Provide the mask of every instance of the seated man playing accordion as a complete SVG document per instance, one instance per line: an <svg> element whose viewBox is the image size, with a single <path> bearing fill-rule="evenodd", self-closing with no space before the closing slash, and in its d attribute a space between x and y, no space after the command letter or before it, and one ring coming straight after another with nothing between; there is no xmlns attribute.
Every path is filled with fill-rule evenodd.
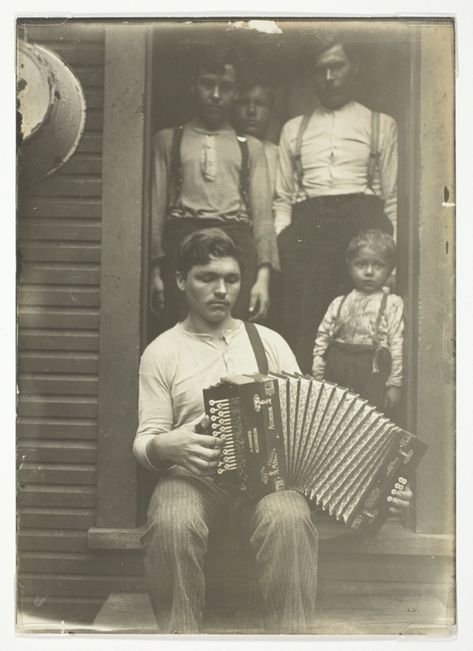
<svg viewBox="0 0 473 651"><path fill-rule="evenodd" d="M141 359L139 383L139 425L134 445L134 453L140 465L161 475L149 503L147 526L142 538L150 598L160 630L164 633L196 633L202 629L205 592L204 564L209 532L231 507L233 517L248 531L250 544L255 556L266 633L300 633L313 631L317 581L318 538L308 502L298 491L288 490L272 493L255 502L219 485L215 480L215 472L223 444L222 440L209 434L209 423L204 411L202 390L225 376L258 372L258 363L245 323L232 317L232 309L240 288L240 254L233 241L221 229L204 229L187 237L179 248L176 281L187 302L188 312L186 319L160 335L146 348ZM263 326L256 325L270 371L297 373L299 369L293 353L279 334ZM390 497L392 513L399 513L408 507L412 494L408 487Z"/></svg>

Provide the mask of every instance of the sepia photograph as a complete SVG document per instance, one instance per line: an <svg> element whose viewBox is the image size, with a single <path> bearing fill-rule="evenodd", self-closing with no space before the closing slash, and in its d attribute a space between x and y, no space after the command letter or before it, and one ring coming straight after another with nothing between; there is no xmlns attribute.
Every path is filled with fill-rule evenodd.
<svg viewBox="0 0 473 651"><path fill-rule="evenodd" d="M282 17L278 16L150 18L16 17L17 326L16 629L18 634L82 634L234 636L375 636L449 640L457 634L456 548L455 319L455 129L456 27L454 16L393 17Z"/></svg>

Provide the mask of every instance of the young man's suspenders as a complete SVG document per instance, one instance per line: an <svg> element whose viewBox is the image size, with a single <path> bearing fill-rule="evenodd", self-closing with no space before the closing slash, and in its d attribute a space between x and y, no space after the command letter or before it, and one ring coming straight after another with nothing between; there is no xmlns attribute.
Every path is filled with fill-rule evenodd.
<svg viewBox="0 0 473 651"><path fill-rule="evenodd" d="M183 170L181 156L181 146L184 129L183 125L174 128L172 139L170 167L170 171L169 192L170 196L169 207L173 207L176 203L181 193L183 181ZM241 164L239 184L240 184L240 192L249 216L250 215L249 192L249 151L247 137L238 135L236 137L241 153Z"/></svg>
<svg viewBox="0 0 473 651"><path fill-rule="evenodd" d="M367 185L374 193L373 184L374 176L379 164L380 155L381 153L379 149L380 129L380 114L377 112L371 112L371 148L368 166L367 177Z"/></svg>
<svg viewBox="0 0 473 651"><path fill-rule="evenodd" d="M367 173L367 187L373 191L373 181L375 173L379 163L380 153L379 147L380 133L380 113L371 111L371 134L370 138L371 144ZM303 182L304 173L304 169L301 158L301 153L303 136L311 117L310 113L302 116L302 118L296 140L294 156L294 167L299 188L304 193L305 198L309 198Z"/></svg>
<svg viewBox="0 0 473 651"><path fill-rule="evenodd" d="M241 153L241 166L239 183L240 181L240 192L249 216L250 214L249 191L249 151L247 138L241 135L237 135L237 141L239 145Z"/></svg>
<svg viewBox="0 0 473 651"><path fill-rule="evenodd" d="M305 198L308 199L308 195L304 187L303 181L304 171L301 158L302 139L307 126L311 116L310 114L305 114L302 118L297 137L296 142L294 156L294 166L298 183L299 189L302 190L305 195Z"/></svg>
<svg viewBox="0 0 473 651"><path fill-rule="evenodd" d="M173 132L172 141L170 167L170 179L168 183L169 195L170 197L169 206L174 206L179 198L181 192L183 181L183 171L180 152L184 129L183 125L174 128Z"/></svg>

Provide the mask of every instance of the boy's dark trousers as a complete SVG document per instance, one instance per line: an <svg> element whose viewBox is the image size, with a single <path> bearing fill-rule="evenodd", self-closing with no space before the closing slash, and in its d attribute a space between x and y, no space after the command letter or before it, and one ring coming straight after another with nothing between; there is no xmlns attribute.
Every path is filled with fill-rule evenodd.
<svg viewBox="0 0 473 651"><path fill-rule="evenodd" d="M385 348L379 348L375 345L354 344L338 342L331 342L325 354L326 365L324 379L350 389L359 394L371 404L375 406L381 411L385 411L386 381L391 369L391 359L390 352Z"/></svg>
<svg viewBox="0 0 473 651"><path fill-rule="evenodd" d="M370 228L378 228L392 234L392 224L384 214L382 200L372 195L353 194L312 198L293 205L291 224L278 237L282 275L283 289L284 334L295 355L303 372L309 373L311 369L313 348L317 329L330 303L336 296L346 292L349 288L346 271L345 254L348 243L357 233Z"/></svg>

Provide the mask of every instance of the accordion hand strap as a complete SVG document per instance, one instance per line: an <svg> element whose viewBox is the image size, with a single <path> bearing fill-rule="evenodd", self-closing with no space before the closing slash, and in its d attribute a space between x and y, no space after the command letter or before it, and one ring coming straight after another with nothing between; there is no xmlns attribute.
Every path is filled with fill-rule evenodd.
<svg viewBox="0 0 473 651"><path fill-rule="evenodd" d="M244 324L251 344L253 349L257 364L259 373L266 375L269 369L267 357L263 345L260 335L254 323L245 321Z"/></svg>

